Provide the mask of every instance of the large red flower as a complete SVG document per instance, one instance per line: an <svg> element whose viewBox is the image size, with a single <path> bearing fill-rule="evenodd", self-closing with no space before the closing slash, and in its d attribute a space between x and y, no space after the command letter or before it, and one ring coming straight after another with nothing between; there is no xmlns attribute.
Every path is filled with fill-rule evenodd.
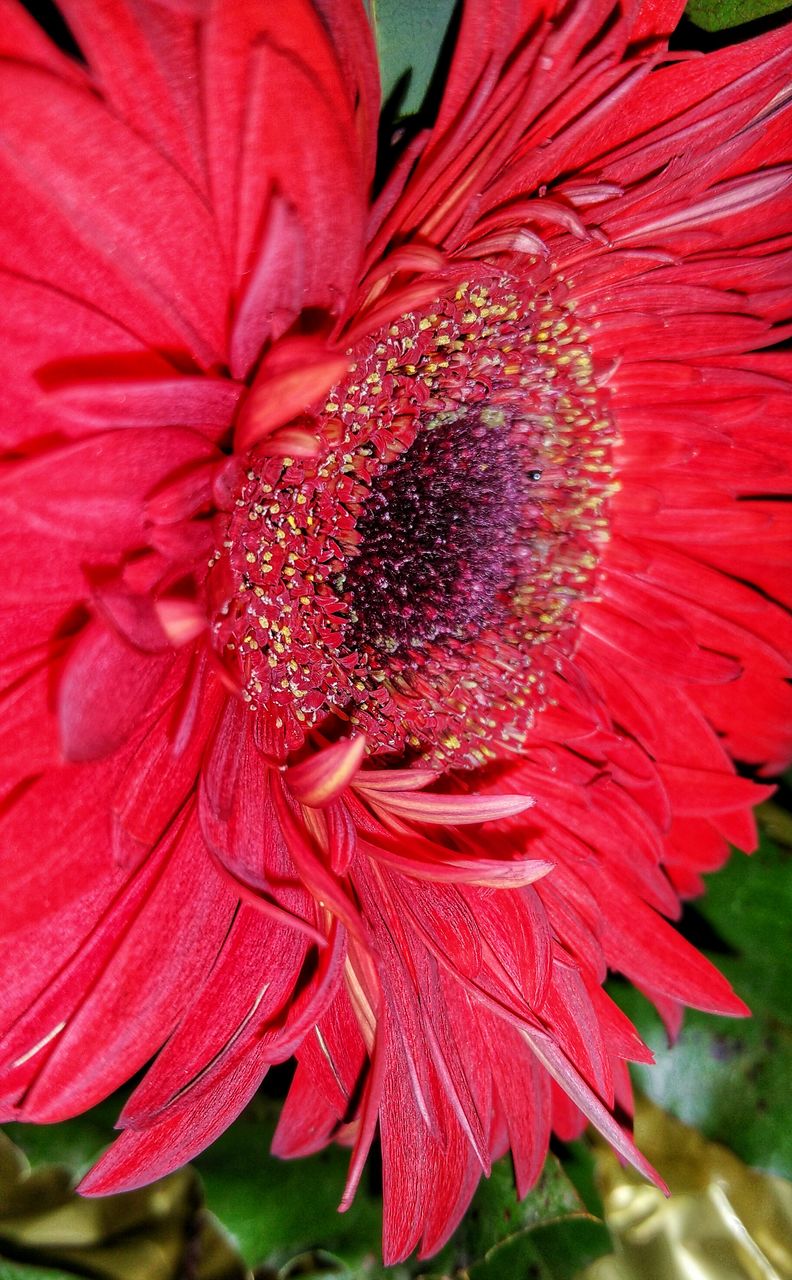
<svg viewBox="0 0 792 1280"><path fill-rule="evenodd" d="M625 1157L646 1168L613 1110L630 1106L625 1060L649 1055L601 987L608 966L632 978L675 1026L683 1003L727 1014L745 1011L724 980L666 922L734 844L750 850L758 786L735 773L732 756L771 771L792 756L790 587L789 356L772 350L791 296L789 38L783 30L702 59L667 53L679 0L467 0L435 124L378 158L385 180L373 200L379 89L370 31L358 0L60 0L85 61L59 53L15 0L3 0L0 93L3 445L0 509L3 545L2 618L3 1109L6 1117L52 1122L91 1106L151 1062L122 1115L123 1133L82 1185L90 1193L136 1186L191 1158L239 1113L271 1065L296 1054L298 1067L274 1143L282 1156L312 1151L335 1139L352 1145L349 1201L376 1130L383 1149L386 1259L436 1250L462 1215L483 1169L510 1146L521 1193L537 1178L551 1129L568 1138L590 1118Z"/></svg>

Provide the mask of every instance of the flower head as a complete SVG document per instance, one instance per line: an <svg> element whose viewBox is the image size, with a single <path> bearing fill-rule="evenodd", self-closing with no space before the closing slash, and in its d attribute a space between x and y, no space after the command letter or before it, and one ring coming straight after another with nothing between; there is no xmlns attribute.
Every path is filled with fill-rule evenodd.
<svg viewBox="0 0 792 1280"><path fill-rule="evenodd" d="M191 1158L236 1117L274 1062L298 1059L274 1147L295 1156L339 1140L352 1146L348 1203L376 1131L383 1150L386 1258L436 1250L454 1227L491 1160L511 1147L521 1193L538 1177L551 1129L567 1138L591 1119L624 1156L652 1175L615 1113L631 1105L626 1060L648 1058L637 1033L601 989L608 966L635 981L676 1028L682 1004L737 1015L745 1008L720 976L667 922L734 845L752 848L759 786L735 773L733 757L770 772L792 756L789 597L789 355L775 350L790 295L789 43L782 31L702 59L668 54L678 3L465 3L445 91L433 125L380 159L386 181L372 200L379 90L369 24L356 1L69 0L62 5L85 61L62 55L13 1L0 74L5 408L0 513L4 553L2 842L6 944L0 1096L5 1117L51 1122L87 1108L150 1063L121 1116L122 1134L82 1185L89 1194L138 1185Z"/></svg>

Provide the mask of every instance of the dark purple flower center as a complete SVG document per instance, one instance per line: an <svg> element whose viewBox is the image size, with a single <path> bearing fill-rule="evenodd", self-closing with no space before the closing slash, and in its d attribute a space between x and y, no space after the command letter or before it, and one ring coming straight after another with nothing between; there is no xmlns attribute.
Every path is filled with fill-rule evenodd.
<svg viewBox="0 0 792 1280"><path fill-rule="evenodd" d="M442 638L464 639L478 634L485 621L492 621L508 603L498 601L511 587L515 572L513 551L521 510L522 477L519 458L508 431L486 423L480 414L470 414L420 431L411 446L376 478L356 527L361 539L357 554L349 565L344 585L350 622L347 644L372 647L383 653L404 655Z"/></svg>

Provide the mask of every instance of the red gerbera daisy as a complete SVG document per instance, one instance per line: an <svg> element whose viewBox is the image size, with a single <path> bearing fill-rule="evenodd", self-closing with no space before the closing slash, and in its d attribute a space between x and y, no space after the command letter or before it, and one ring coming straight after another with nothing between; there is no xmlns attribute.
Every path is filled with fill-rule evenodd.
<svg viewBox="0 0 792 1280"><path fill-rule="evenodd" d="M682 1004L739 1015L745 1006L667 921L734 844L753 847L751 807L764 790L734 773L733 756L770 771L792 756L789 592L788 413L792 360L773 351L791 295L789 41L785 30L701 59L667 53L679 0L467 0L435 124L380 160L387 179L372 203L379 83L368 22L358 0L60 0L85 61L59 53L15 0L3 0L0 139L5 407L0 505L2 536L4 1042L0 1078L5 1117L54 1122L91 1106L151 1061L120 1118L124 1132L82 1185L94 1194L139 1185L192 1157L239 1113L273 1063L298 1057L274 1149L295 1156L339 1139L353 1146L347 1204L376 1131L383 1146L386 1260L437 1249L460 1218L483 1170L510 1146L521 1193L539 1174L551 1129L568 1138L591 1119L625 1157L647 1168L613 1111L630 1105L625 1059L647 1060L646 1048L601 988L608 965L634 980L675 1027Z"/></svg>

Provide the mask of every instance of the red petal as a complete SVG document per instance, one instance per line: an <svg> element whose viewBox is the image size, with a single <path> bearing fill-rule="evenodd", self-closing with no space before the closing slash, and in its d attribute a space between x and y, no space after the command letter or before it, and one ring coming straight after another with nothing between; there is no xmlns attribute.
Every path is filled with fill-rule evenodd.
<svg viewBox="0 0 792 1280"><path fill-rule="evenodd" d="M208 1107L230 1065L241 1059L259 1063L259 1080L265 1071L258 1039L262 1031L289 1003L308 949L306 939L294 930L287 929L247 907L241 907L218 956L217 964L195 995L191 1007L130 1098L121 1116L122 1125L144 1130L184 1092L185 1103L176 1102L170 1114L183 1115L185 1106L201 1111L201 1098L206 1098Z"/></svg>
<svg viewBox="0 0 792 1280"><path fill-rule="evenodd" d="M207 863L195 820L168 841L163 856L154 857L104 919L100 927L14 1031L14 1038L30 1040L42 1026L66 1025L53 1041L24 1065L35 1074L27 1089L21 1114L41 1122L54 1123L95 1105L144 1064L164 1041L214 961L230 921L234 900Z"/></svg>
<svg viewBox="0 0 792 1280"><path fill-rule="evenodd" d="M198 86L195 26L192 14L161 6L147 8L144 21L129 0L94 0L87 6L78 0L64 0L61 6L91 69L113 111L165 153L174 165L183 169L195 185L202 185L203 175L199 148L202 122Z"/></svg>
<svg viewBox="0 0 792 1280"><path fill-rule="evenodd" d="M111 807L114 853L121 865L134 865L142 854L154 846L194 789L200 765L206 749L206 739L211 732L225 696L217 682L203 678L199 668L198 676L190 672L180 681L187 688L182 697L194 699L197 704L192 732L177 735L176 712L180 709L169 706L140 744L113 795Z"/></svg>
<svg viewBox="0 0 792 1280"><path fill-rule="evenodd" d="M127 328L60 288L53 288L0 268L4 305L0 318L0 376L2 380L5 411L0 429L0 441L7 447L15 447L32 437L58 433L78 434L78 424L64 420L54 399L44 395L35 371L57 360L60 366L106 356L107 351L115 352L120 363L131 357L141 360L151 373L155 370L161 374L169 367L160 357L154 357ZM84 431L97 429L93 424L81 423Z"/></svg>
<svg viewBox="0 0 792 1280"><path fill-rule="evenodd" d="M531 1049L563 1091L608 1141L614 1150L663 1191L667 1191L665 1183L636 1147L632 1139L618 1123L585 1081L577 1072L550 1038L540 1033L526 1030L523 1034Z"/></svg>
<svg viewBox="0 0 792 1280"><path fill-rule="evenodd" d="M293 426L280 429L267 436L258 447L258 452L266 456L293 457L309 458L317 456L321 447L319 439L316 434L303 428Z"/></svg>
<svg viewBox="0 0 792 1280"><path fill-rule="evenodd" d="M663 764L661 770L675 814L681 817L728 812L757 805L773 793L773 788L756 784L733 773L721 772Z"/></svg>
<svg viewBox="0 0 792 1280"><path fill-rule="evenodd" d="M83 425L111 427L157 427L175 424L226 431L230 426L243 388L229 380L185 376L171 379L88 379L76 381L64 380L62 385L52 388L51 394L60 410Z"/></svg>
<svg viewBox="0 0 792 1280"><path fill-rule="evenodd" d="M349 358L330 351L321 340L308 338L290 338L279 342L264 359L240 414L235 437L235 450L243 454L273 431L313 408L349 368Z"/></svg>
<svg viewBox="0 0 792 1280"><path fill-rule="evenodd" d="M606 876L597 868L592 870L592 882L596 888L604 921L602 943L610 966L676 1000L705 1011L733 1016L746 1016L750 1012L721 973L660 916L634 895L625 890L614 875Z"/></svg>
<svg viewBox="0 0 792 1280"><path fill-rule="evenodd" d="M164 476L193 461L204 459L215 452L206 440L188 431L162 429L156 433L132 430L100 435L8 467L0 479L0 534L6 558L3 589L5 604L38 600L45 589L49 599L72 603L89 595L81 564L94 564L148 544L144 515L145 497ZM36 548L36 573L30 567L30 543Z"/></svg>
<svg viewBox="0 0 792 1280"><path fill-rule="evenodd" d="M212 1143L242 1111L261 1084L269 1065L253 1052L235 1062L227 1071L216 1076L210 1089L190 1104L174 1108L142 1130L126 1129L79 1184L78 1189L83 1196L104 1195L138 1188L179 1168Z"/></svg>
<svg viewBox="0 0 792 1280"><path fill-rule="evenodd" d="M84 69L77 64L75 60L64 55L47 37L43 28L17 0L0 0L0 54L3 58L27 62L45 68L62 78L83 85L87 82Z"/></svg>
<svg viewBox="0 0 792 1280"><path fill-rule="evenodd" d="M507 1128L514 1161L518 1195L522 1197L533 1187L540 1174L546 1158L550 1135L550 1079L516 1030L486 1012L479 1016L490 1046L490 1058L496 1090Z"/></svg>
<svg viewBox="0 0 792 1280"><path fill-rule="evenodd" d="M304 231L294 207L275 191L271 191L264 226L250 269L244 277L231 334L231 370L234 377L245 378L267 342L279 339L298 317L304 304L307 248Z"/></svg>
<svg viewBox="0 0 792 1280"><path fill-rule="evenodd" d="M317 1088L317 1074L312 1057L310 1066L305 1065L301 1049L297 1066L285 1101L281 1109L272 1145L272 1154L288 1159L314 1154L328 1145L343 1115L331 1106L323 1092ZM306 1043L313 1043L313 1036Z"/></svg>
<svg viewBox="0 0 792 1280"><path fill-rule="evenodd" d="M3 140L14 185L6 192L15 220L36 222L43 215L51 229L31 261L23 253L11 260L30 273L65 284L60 267L64 250L62 235L76 235L83 253L111 274L155 316L153 332L162 332L163 320L196 357L208 363L224 359L226 288L212 219L196 192L159 154L107 110L95 94L82 91L36 69L18 64L4 64L0 76L0 116ZM114 295L109 295L105 311L116 315ZM37 265L42 258L50 264L43 270Z"/></svg>
<svg viewBox="0 0 792 1280"><path fill-rule="evenodd" d="M58 690L58 711L63 751L69 760L83 762L109 754L125 743L164 680L173 661L172 653L161 656L144 653L128 644L115 632L97 622L86 627L70 652Z"/></svg>
<svg viewBox="0 0 792 1280"><path fill-rule="evenodd" d="M172 645L179 647L193 641L208 628L209 622L205 609L197 600L186 597L162 595L155 604L156 615L165 634Z"/></svg>
<svg viewBox="0 0 792 1280"><path fill-rule="evenodd" d="M478 851L469 857L422 839L417 833L406 831L394 837L384 831L369 839L359 839L359 848L378 861L407 876L431 881L495 886L505 888L522 888L549 874L553 870L554 864L534 857L515 857L509 848L502 859L483 856Z"/></svg>
<svg viewBox="0 0 792 1280"><path fill-rule="evenodd" d="M350 85L343 80L324 24L309 0L281 0L275 9L247 0L229 5L212 4L205 32L205 70L204 99L211 186L221 228L235 258L239 279L252 266L264 213L272 192L277 192L294 211L303 235L304 288L303 306L335 309L348 293L358 265L362 241L367 176L356 143ZM266 332L244 338L244 346L251 352L266 339ZM271 304L278 309L284 300L277 294ZM279 272L274 278L277 286L287 278ZM229 183L228 172L237 174L237 182ZM292 290L287 280L287 303ZM282 123L273 130L273 119Z"/></svg>
<svg viewBox="0 0 792 1280"><path fill-rule="evenodd" d="M284 775L290 791L301 803L314 808L322 808L333 802L349 784L358 772L366 749L365 735L359 735L324 748L312 754L299 764L289 768Z"/></svg>
<svg viewBox="0 0 792 1280"><path fill-rule="evenodd" d="M377 769L361 770L355 781L355 790L379 792L384 791L413 791L427 786L442 776L442 771L419 768L413 769Z"/></svg>
<svg viewBox="0 0 792 1280"><path fill-rule="evenodd" d="M487 822L511 817L523 812L534 804L534 797L515 795L499 795L439 794L424 792L412 792L408 795L401 792L379 790L370 802L375 807L421 823L452 826Z"/></svg>

